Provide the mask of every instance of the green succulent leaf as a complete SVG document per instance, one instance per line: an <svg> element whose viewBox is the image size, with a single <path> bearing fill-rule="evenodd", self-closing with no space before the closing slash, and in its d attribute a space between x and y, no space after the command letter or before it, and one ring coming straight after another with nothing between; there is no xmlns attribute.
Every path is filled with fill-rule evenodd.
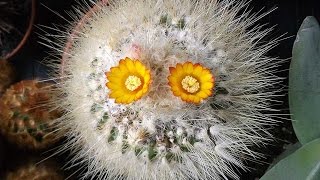
<svg viewBox="0 0 320 180"><path fill-rule="evenodd" d="M320 139L317 139L305 145L301 148L295 151L294 153L283 159L269 170L260 180L319 180L320 178Z"/></svg>
<svg viewBox="0 0 320 180"><path fill-rule="evenodd" d="M287 145L287 146L283 152L273 160L273 161L270 165L268 169L268 170L270 169L279 162L283 159L290 155L303 146L300 144L302 143L298 142L297 143L289 145Z"/></svg>
<svg viewBox="0 0 320 180"><path fill-rule="evenodd" d="M289 103L293 121L293 126L296 134L299 140L302 144L305 144L320 137L320 87L320 28L317 20L313 17L307 17L302 24L296 38L293 49L293 55L290 67L289 78Z"/></svg>

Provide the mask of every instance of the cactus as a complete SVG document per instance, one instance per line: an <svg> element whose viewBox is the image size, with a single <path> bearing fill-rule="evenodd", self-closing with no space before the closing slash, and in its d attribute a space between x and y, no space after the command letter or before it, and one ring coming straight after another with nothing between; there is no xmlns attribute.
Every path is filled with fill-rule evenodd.
<svg viewBox="0 0 320 180"><path fill-rule="evenodd" d="M48 83L39 82L35 80L25 80L12 85L5 93L0 100L0 127L1 133L5 136L12 142L18 145L18 146L36 150L45 148L53 144L58 140L53 120L59 117L61 113L57 110L50 110L45 104L50 98L48 92L50 92L50 88Z"/></svg>
<svg viewBox="0 0 320 180"><path fill-rule="evenodd" d="M58 53L64 51L61 65L56 63L50 64L57 68L57 75L52 79L58 79L57 88L58 95L52 103L69 111L61 120L60 128L66 128L69 142L62 148L70 148L76 154L71 162L85 162L85 176L97 176L97 179L118 179L122 178L143 180L152 179L240 179L234 168L246 169L245 160L258 161L262 154L253 151L251 147L269 142L273 137L266 131L278 122L267 111L275 111L270 104L277 97L275 87L282 79L274 75L276 68L282 61L276 58L268 57L267 52L277 44L279 40L264 41L271 29L253 25L268 13L250 15L246 1L228 0L108 0L108 6L103 0L91 9L83 13L83 18L79 18L72 32L48 37L48 46L55 44L59 47L64 47L60 38L53 43L50 37L64 37L67 42L63 49L57 49ZM79 12L88 7L85 5L75 11Z"/></svg>
<svg viewBox="0 0 320 180"><path fill-rule="evenodd" d="M1 60L0 58L0 96L4 93L5 89L10 86L10 85L15 79L15 74L14 69L9 63L7 60Z"/></svg>

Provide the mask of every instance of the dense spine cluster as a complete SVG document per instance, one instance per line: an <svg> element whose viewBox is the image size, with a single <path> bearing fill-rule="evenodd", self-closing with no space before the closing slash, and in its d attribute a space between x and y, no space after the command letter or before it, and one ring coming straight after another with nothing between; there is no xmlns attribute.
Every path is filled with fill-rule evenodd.
<svg viewBox="0 0 320 180"><path fill-rule="evenodd" d="M84 177L95 176L100 179L218 179L239 178L233 167L245 169L244 160L257 160L262 155L251 150L251 146L262 144L272 139L265 127L271 126L276 122L271 114L263 114L268 111L275 111L270 104L275 96L274 86L280 82L280 78L274 75L276 68L281 61L275 58L266 57L266 53L279 41L262 42L271 29L261 30L260 26L253 25L267 14L253 15L246 11L241 11L249 5L244 1L226 0L221 1L209 0L174 0L170 1L154 0L112 0L107 3L99 2L91 9L79 15L78 23L70 33L64 34L67 45L59 45L63 51L62 64L57 66L57 99L54 103L66 111L64 117L60 119L61 129L67 129L68 142L63 148L71 148L76 154L72 163L79 161L88 163ZM105 75L123 59L127 57L137 59L150 70L152 82L146 95L131 104L119 104L108 96L110 90L106 85L108 81ZM170 72L169 68L186 62L199 64L209 70L215 79L215 85L211 96L197 104L188 103L173 95L168 82ZM190 76L182 86L194 80ZM190 93L202 87L199 83ZM49 42L49 46L55 42L45 38Z"/></svg>
<svg viewBox="0 0 320 180"><path fill-rule="evenodd" d="M8 88L4 94L0 99L0 110L1 108L0 116L1 122L0 120L1 133L13 143L20 147L38 150L50 147L59 140L56 128L54 124L55 120L59 118L62 113L58 110L49 108L47 104L49 101L51 92L49 83L39 82L36 80L25 80L15 84Z"/></svg>

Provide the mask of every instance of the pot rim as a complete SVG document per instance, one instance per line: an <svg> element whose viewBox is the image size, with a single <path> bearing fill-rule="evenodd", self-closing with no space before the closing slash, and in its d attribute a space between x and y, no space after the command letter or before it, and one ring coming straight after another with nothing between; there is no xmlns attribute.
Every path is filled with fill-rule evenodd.
<svg viewBox="0 0 320 180"><path fill-rule="evenodd" d="M33 26L35 21L36 13L36 0L31 0L31 16L28 25L27 29L22 39L16 47L10 53L6 54L3 58L5 59L9 59L16 55L19 50L24 46L28 39L32 31Z"/></svg>
<svg viewBox="0 0 320 180"><path fill-rule="evenodd" d="M99 0L98 2L85 13L73 28L68 38L64 47L62 55L61 61L60 72L62 77L64 73L65 60L71 55L68 52L72 46L73 44L74 39L77 38L78 35L80 31L79 31L87 21L87 19L93 16L96 11L101 9L101 5L106 5L108 2L108 0Z"/></svg>

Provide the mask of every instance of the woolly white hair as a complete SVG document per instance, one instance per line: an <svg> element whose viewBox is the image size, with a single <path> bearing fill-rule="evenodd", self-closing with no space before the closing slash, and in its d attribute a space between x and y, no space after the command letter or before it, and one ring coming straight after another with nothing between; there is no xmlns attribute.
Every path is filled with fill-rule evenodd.
<svg viewBox="0 0 320 180"><path fill-rule="evenodd" d="M250 160L257 161L262 155L251 150L252 146L263 145L273 138L266 129L276 123L272 115L265 112L276 111L270 106L276 95L275 86L281 79L274 75L277 67L281 61L275 58L266 57L266 53L278 43L278 39L264 43L265 36L273 29L254 25L269 12L260 14L251 14L246 1L226 0L219 1L213 0L110 0L107 5L101 2L94 3L94 8L83 2L81 7L76 8L75 24L68 32L58 31L61 36L54 36L58 41L53 41L46 37L46 45L51 47L58 45L57 51L63 53L62 64L51 63L57 70L55 77L57 81L57 99L52 103L66 111L65 115L59 120L60 128L65 129L68 140L62 149L70 149L75 155L71 164L85 164L83 177L94 177L101 179L239 179L235 168L247 169L243 161ZM105 73L125 57L137 58L151 70L152 83L148 94L138 101L128 105L117 105L113 99L108 98ZM189 104L174 96L170 90L167 80L169 73L169 67L186 61L199 63L211 70L216 82L213 95L199 105Z"/></svg>

